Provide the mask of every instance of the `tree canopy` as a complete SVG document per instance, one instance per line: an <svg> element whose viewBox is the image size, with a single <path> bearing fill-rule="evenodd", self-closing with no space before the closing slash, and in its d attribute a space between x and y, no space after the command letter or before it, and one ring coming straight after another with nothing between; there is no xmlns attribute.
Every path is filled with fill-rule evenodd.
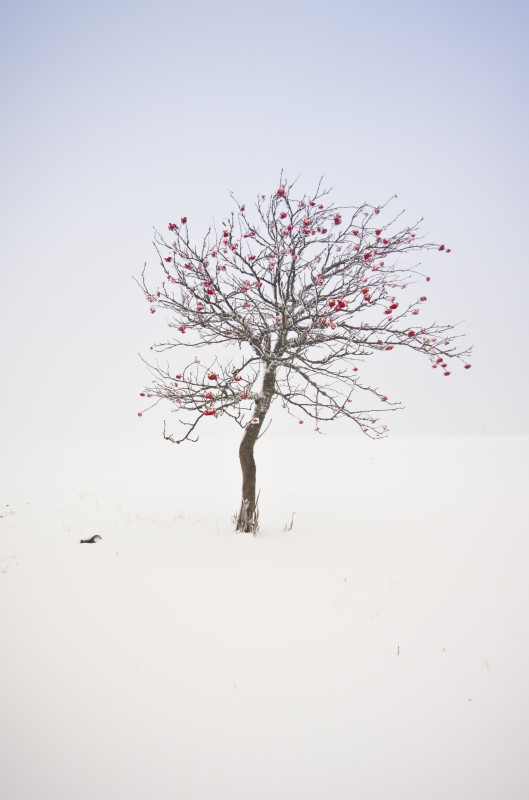
<svg viewBox="0 0 529 800"><path fill-rule="evenodd" d="M243 429L250 425L261 427L271 402L276 399L302 423L308 417L319 431L325 422L347 417L369 437L382 437L387 429L380 412L397 408L380 389L362 381L362 364L369 355L405 348L423 355L445 378L451 374L451 364L458 362L468 369L469 348L461 347L453 325L422 322L430 277L423 272L417 258L426 251L435 250L444 256L451 252L447 246L426 241L420 232L421 221L405 226L402 212L392 212L395 196L381 205L335 206L320 183L312 194L295 197L295 185L282 180L271 196L259 195L252 209L234 199L235 210L217 226L212 226L196 244L192 242L187 216L168 224L169 236L155 232L155 244L162 272L156 289L149 287L144 269L141 286L152 312L167 312L170 337L152 347L158 355L176 349L179 368L159 360L149 364L155 382L141 394L155 401L169 400L183 427L179 435L163 432L170 441L196 440L197 426L205 417L231 416ZM198 352L214 345L215 357Z"/></svg>

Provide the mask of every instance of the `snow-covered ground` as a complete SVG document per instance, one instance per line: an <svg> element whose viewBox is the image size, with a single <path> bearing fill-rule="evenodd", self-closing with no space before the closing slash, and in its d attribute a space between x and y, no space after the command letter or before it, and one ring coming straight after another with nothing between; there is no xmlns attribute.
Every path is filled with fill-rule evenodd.
<svg viewBox="0 0 529 800"><path fill-rule="evenodd" d="M413 800L525 800L529 795L529 690L527 487L529 437L394 438L375 443L357 437L263 438L257 452L262 527L259 536L233 533L230 517L238 507L237 435L176 447L163 441L32 444L4 449L0 494L0 669L1 709L0 786L4 800ZM79 545L80 538L101 534L98 545ZM283 529L295 511L292 531Z"/></svg>

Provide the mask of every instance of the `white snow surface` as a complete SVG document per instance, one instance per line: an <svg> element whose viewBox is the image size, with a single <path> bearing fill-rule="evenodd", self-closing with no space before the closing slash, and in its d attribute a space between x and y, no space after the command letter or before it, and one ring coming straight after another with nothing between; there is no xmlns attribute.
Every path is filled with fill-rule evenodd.
<svg viewBox="0 0 529 800"><path fill-rule="evenodd" d="M163 441L32 443L4 449L0 493L0 667L1 707L0 788L5 800L341 800L525 800L529 795L528 611L527 476L529 437L403 437L374 442L360 438L263 438L256 448L262 531L256 536L235 533L230 519L239 504L238 435L176 446ZM78 543L96 533L103 539L93 546ZM292 531L283 530L295 511Z"/></svg>

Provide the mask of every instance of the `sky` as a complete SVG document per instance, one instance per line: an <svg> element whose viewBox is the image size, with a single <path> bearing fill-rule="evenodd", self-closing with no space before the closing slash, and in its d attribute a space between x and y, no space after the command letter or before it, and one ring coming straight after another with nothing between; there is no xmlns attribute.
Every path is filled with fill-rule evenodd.
<svg viewBox="0 0 529 800"><path fill-rule="evenodd" d="M2 80L0 285L1 289L2 393L1 435L5 438L116 436L126 438L159 436L160 416L137 418L139 394L148 378L137 353L148 354L156 326L134 281L146 262L156 274L153 229L165 230L169 220L185 214L196 238L231 210L230 190L244 202L275 190L281 169L309 192L322 175L336 204L380 203L396 193L411 222L424 216L424 231L453 249L450 259L427 258L432 276L430 306L438 321L460 322L474 348L471 371L458 370L442 382L426 360L404 358L379 378L379 386L407 406L389 420L395 435L528 433L525 339L529 281L525 248L518 245L528 216L527 4L519 2L367 3L235 2L190 4L177 2L22 2L3 3L0 50Z"/></svg>

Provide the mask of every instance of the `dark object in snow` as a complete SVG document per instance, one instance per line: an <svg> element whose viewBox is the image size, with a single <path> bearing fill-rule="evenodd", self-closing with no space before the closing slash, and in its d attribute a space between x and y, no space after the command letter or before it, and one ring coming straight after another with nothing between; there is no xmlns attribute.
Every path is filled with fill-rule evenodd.
<svg viewBox="0 0 529 800"><path fill-rule="evenodd" d="M95 543L102 539L102 537L98 535L95 535L90 538L84 540L80 540L80 543Z"/></svg>

